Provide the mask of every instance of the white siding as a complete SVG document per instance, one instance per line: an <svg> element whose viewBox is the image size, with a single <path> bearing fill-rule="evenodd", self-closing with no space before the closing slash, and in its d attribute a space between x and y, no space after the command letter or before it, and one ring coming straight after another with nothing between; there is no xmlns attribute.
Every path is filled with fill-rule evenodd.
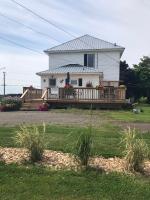
<svg viewBox="0 0 150 200"><path fill-rule="evenodd" d="M98 55L98 67L103 73L104 77L104 81L119 81L119 70L120 72L119 68L120 56L120 52L99 52Z"/></svg>
<svg viewBox="0 0 150 200"><path fill-rule="evenodd" d="M79 64L84 65L84 53L94 53L95 55L95 68L99 68L104 75L104 80L107 81L119 81L119 68L120 56L120 52L118 51L104 52L100 52L100 51L98 52L86 52L76 53L78 52L72 53L62 53L50 54L49 57L49 68L53 67L57 67L69 64Z"/></svg>
<svg viewBox="0 0 150 200"><path fill-rule="evenodd" d="M86 74L82 75L84 74L80 75L81 74L77 75L78 74L74 75L70 75L70 79L73 80L77 80L78 83L78 79L81 78L82 78L82 85L83 83L82 87L85 87L86 85L86 83L90 82L88 81L92 82L92 83L95 88L98 84L99 86L99 75L94 75ZM64 87L65 85L65 83L66 75L60 75L56 74L58 75L53 75L53 78L56 78L56 87ZM52 76L42 76L41 79L41 87L43 90L48 87L49 87L49 78L52 78ZM74 87L78 87L78 85L74 85ZM45 79L45 83L44 81ZM63 79L63 83L62 81Z"/></svg>
<svg viewBox="0 0 150 200"><path fill-rule="evenodd" d="M49 57L49 65L50 69L52 67L57 67L69 64L79 64L83 65L84 63L84 59L83 55L85 54L81 53L62 53L60 54L50 54Z"/></svg>

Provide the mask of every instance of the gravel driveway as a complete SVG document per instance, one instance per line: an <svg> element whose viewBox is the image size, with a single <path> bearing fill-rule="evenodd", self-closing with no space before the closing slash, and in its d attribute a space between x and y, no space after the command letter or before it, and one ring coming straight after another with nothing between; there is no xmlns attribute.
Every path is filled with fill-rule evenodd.
<svg viewBox="0 0 150 200"><path fill-rule="evenodd" d="M68 113L62 112L56 111L58 112L51 111L47 112L31 111L20 111L16 112L0 112L0 126L11 126L18 125L23 123L27 123L29 124L33 123L36 124L40 124L44 122L47 123L52 124L71 125L76 125L87 126L89 123L90 119L90 115L83 113ZM123 128L125 128L129 126L134 127L142 131L150 131L150 123L137 123L114 121L103 118L101 117L103 116L93 115L92 120L94 125L95 124L97 126L108 123L119 126Z"/></svg>
<svg viewBox="0 0 150 200"><path fill-rule="evenodd" d="M89 116L87 115L82 115L70 113L58 113L50 112L28 111L21 111L17 112L0 112L0 126L5 125L11 126L14 125L18 125L24 123L29 123L40 124L44 122L46 123L59 124L85 124L89 122Z"/></svg>

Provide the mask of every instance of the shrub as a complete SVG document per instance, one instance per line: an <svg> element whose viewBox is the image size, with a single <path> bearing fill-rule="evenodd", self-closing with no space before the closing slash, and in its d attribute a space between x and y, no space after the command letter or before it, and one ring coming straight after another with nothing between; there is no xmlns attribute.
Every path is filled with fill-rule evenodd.
<svg viewBox="0 0 150 200"><path fill-rule="evenodd" d="M86 167L88 166L88 164L89 158L91 154L92 140L91 134L91 130L87 131L89 132L83 133L81 134L78 139L76 146L76 154L80 160L81 164Z"/></svg>
<svg viewBox="0 0 150 200"><path fill-rule="evenodd" d="M143 96L139 98L138 102L144 104L148 102L148 101L147 97L143 97Z"/></svg>
<svg viewBox="0 0 150 200"><path fill-rule="evenodd" d="M50 106L46 103L42 103L44 104L39 105L38 110L41 111L48 111L49 107Z"/></svg>
<svg viewBox="0 0 150 200"><path fill-rule="evenodd" d="M6 97L1 100L0 107L0 111L4 111L2 112L7 111L15 111L20 109L22 103L20 99L21 98L15 97L13 97L9 96L11 97Z"/></svg>
<svg viewBox="0 0 150 200"><path fill-rule="evenodd" d="M30 156L31 161L34 162L42 160L44 149L46 147L44 135L45 135L45 124L43 124L43 129L41 133L40 130L36 125L28 126L24 125L19 128L21 129L17 131L17 134L15 138L16 143L23 147L28 149Z"/></svg>
<svg viewBox="0 0 150 200"><path fill-rule="evenodd" d="M148 158L149 150L147 145L143 139L140 139L136 138L136 133L135 129L131 129L130 127L124 131L124 135L122 141L124 143L125 147L124 152L123 152L125 156L126 164L126 169L129 171L142 171L143 167L143 163L146 158Z"/></svg>

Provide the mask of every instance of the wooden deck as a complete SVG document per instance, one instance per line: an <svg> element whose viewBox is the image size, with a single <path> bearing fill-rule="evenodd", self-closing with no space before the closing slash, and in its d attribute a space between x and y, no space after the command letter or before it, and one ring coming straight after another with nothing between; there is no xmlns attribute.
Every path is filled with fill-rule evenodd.
<svg viewBox="0 0 150 200"><path fill-rule="evenodd" d="M39 102L40 103L45 102L49 103L52 107L65 107L69 106L76 107L85 107L89 108L91 104L92 106L96 108L120 108L125 106L129 104L126 100L126 88L122 87L113 87L107 86L109 87L99 88L73 88L69 89L63 88L57 88L59 89L55 90L52 88L46 88L44 92L40 89L30 88L24 88L23 90L23 94L21 98L23 102L31 102L34 104Z"/></svg>

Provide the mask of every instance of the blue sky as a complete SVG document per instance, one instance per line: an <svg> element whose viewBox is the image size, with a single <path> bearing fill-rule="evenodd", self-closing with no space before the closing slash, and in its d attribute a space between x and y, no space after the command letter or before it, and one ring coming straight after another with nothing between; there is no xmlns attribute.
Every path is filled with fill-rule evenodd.
<svg viewBox="0 0 150 200"><path fill-rule="evenodd" d="M76 36L87 34L92 35L111 42L116 43L126 48L125 52L121 60L127 60L131 67L133 64L138 63L140 58L144 55L150 55L150 50L149 46L150 42L150 30L149 26L150 12L150 4L149 0L128 0L124 1L120 0L81 0L79 1L69 0L15 0L25 5L49 20ZM16 23L10 21L0 15L0 37L4 37L38 51L42 53L43 50L51 47L60 43L72 39L70 36L41 20L22 8L13 3L11 0L0 0L0 12L24 24L32 27L38 31L42 32L59 41L59 43L54 40L36 33ZM38 54L13 45L0 39L0 67L6 67L6 79L8 85L19 85L18 87L14 86L7 87L7 92L21 92L22 85L29 85L40 86L40 78L34 74L37 72L48 68L48 57L44 54ZM0 85L2 84L2 71L0 71ZM2 86L0 86L0 94L2 92Z"/></svg>

